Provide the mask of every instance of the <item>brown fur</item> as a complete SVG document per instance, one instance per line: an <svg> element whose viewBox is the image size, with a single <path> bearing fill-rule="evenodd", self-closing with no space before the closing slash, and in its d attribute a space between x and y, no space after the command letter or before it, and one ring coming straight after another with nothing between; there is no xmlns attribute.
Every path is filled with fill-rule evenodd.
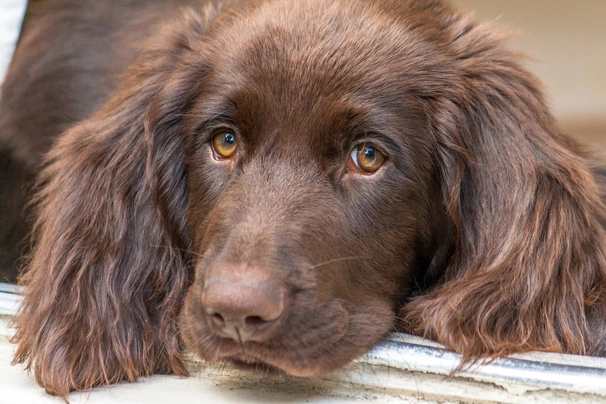
<svg viewBox="0 0 606 404"><path fill-rule="evenodd" d="M185 374L182 353L185 346L204 359L268 366L298 376L317 375L342 366L371 347L391 330L408 331L437 340L471 360L531 350L604 355L605 223L602 176L576 144L562 136L547 109L539 85L489 25L479 25L440 1L289 0L200 5L159 26L123 75L116 91L100 110L62 134L45 157L35 201L36 221L33 233L33 249L24 278L25 298L16 322L17 362L26 363L49 393L59 394L157 373ZM252 337L225 338L206 305L212 281L248 282L253 278L285 306L278 319ZM385 165L373 175L362 175L347 168L349 153L360 143L372 144L387 156ZM227 162L214 161L208 141L221 128L229 128L241 138L236 158ZM122 52L131 56L140 38L125 19L123 31L132 42ZM84 75L94 85L109 76L103 71ZM55 73L40 61L41 77L51 79ZM138 12L140 16L159 16L153 5ZM18 51L28 53L27 34ZM40 109L41 119L51 119L45 107ZM236 305L238 290L228 298ZM16 81L23 75L13 68Z"/></svg>

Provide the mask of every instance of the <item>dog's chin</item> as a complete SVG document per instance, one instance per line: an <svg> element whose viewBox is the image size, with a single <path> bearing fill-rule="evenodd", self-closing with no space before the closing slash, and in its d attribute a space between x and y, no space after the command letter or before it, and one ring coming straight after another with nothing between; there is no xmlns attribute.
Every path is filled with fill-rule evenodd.
<svg viewBox="0 0 606 404"><path fill-rule="evenodd" d="M252 356L246 355L240 355L242 356L237 356L226 358L225 362L229 363L238 369L250 371L267 376L277 376L287 374L286 372L281 369L267 363L259 359Z"/></svg>
<svg viewBox="0 0 606 404"><path fill-rule="evenodd" d="M323 366L311 367L307 367L302 364L293 363L289 361L277 359L267 361L247 354L243 354L225 358L222 361L229 363L238 369L253 372L268 377L281 376L285 375L297 377L311 377L318 376L330 372L333 368L327 368Z"/></svg>
<svg viewBox="0 0 606 404"><path fill-rule="evenodd" d="M300 377L309 377L320 376L329 372L334 369L321 367L309 368L284 361L271 361L275 363L269 363L261 359L248 355L243 354L224 358L220 361L231 365L236 369L245 371L249 371L267 377L287 376Z"/></svg>

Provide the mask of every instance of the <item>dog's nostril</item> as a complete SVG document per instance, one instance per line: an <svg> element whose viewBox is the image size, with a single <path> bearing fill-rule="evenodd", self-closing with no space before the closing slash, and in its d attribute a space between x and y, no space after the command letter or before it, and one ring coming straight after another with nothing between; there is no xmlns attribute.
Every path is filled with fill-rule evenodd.
<svg viewBox="0 0 606 404"><path fill-rule="evenodd" d="M208 313L211 321L215 326L220 327L224 327L225 325L225 320L221 314L217 312L210 312L212 313Z"/></svg>
<svg viewBox="0 0 606 404"><path fill-rule="evenodd" d="M275 320L269 320L267 321L262 318L259 316L250 316L246 317L245 322L246 326L258 328L260 328L270 323Z"/></svg>

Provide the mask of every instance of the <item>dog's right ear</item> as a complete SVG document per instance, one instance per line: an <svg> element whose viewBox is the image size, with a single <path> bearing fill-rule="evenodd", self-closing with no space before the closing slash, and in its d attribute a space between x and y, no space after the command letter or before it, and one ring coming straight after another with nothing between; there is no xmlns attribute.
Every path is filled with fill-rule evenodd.
<svg viewBox="0 0 606 404"><path fill-rule="evenodd" d="M37 381L51 393L65 397L69 392L159 373L185 374L177 325L178 313L191 278L189 238L184 214L170 214L176 209L186 209L187 198L180 126L183 112L197 95L201 80L191 83L186 76L196 69L197 80L204 68L192 69L192 63L203 59L202 37L208 24L219 12L210 7L199 14L189 11L178 20L161 28L123 78L116 94L99 112L62 135L47 156L39 180L39 190L35 199L36 221L33 232L33 249L26 272L21 281L25 286L24 299L15 321L17 350L14 362L26 364L35 374Z"/></svg>

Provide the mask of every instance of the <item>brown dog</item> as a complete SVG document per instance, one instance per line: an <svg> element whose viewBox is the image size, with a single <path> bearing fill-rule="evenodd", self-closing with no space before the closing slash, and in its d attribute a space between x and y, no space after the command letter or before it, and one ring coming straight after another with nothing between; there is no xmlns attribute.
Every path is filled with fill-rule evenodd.
<svg viewBox="0 0 606 404"><path fill-rule="evenodd" d="M197 5L166 23L156 24L174 12L171 3L143 1L137 6L107 6L43 9L72 1L58 0L33 11L3 92L2 114L32 129L22 132L5 122L5 136L24 160L42 151L36 128L83 118L103 104L99 110L61 135L45 158L37 192L33 250L24 279L26 297L16 322L17 362L26 362L46 390L57 394L157 373L186 374L181 353L185 346L203 359L264 366L300 376L318 375L344 365L395 329L436 339L469 359L532 350L604 355L605 349L606 222L602 176L576 144L562 136L544 103L539 86L489 26L478 25L439 0L326 0L238 1ZM133 63L140 42L150 35ZM117 77L121 81L107 103ZM29 91L38 98L22 100Z"/></svg>

